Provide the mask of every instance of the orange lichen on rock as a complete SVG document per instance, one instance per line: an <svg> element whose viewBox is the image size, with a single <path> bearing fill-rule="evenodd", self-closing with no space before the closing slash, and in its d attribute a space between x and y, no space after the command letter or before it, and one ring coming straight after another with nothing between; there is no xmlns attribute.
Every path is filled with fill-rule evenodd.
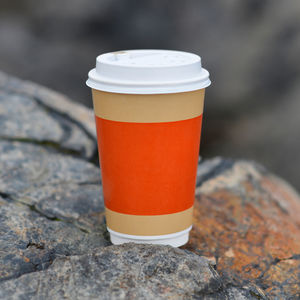
<svg viewBox="0 0 300 300"><path fill-rule="evenodd" d="M229 281L242 282L250 282L259 286L270 296L295 295L300 295L300 286L299 282L300 274L300 217L300 197L289 185L255 164L242 161L234 163L231 167L210 178L206 178L197 189L194 217L194 225L189 243L184 247L201 255L216 258L216 270ZM280 292L274 286L281 287Z"/></svg>

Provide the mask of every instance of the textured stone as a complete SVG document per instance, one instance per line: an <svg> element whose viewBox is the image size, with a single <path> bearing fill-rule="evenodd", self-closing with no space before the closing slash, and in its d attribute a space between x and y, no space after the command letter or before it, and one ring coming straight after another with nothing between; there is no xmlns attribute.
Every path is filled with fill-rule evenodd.
<svg viewBox="0 0 300 300"><path fill-rule="evenodd" d="M197 177L197 195L193 228L190 241L182 250L165 246L137 245L110 246L105 226L104 209L101 187L100 171L93 153L96 146L92 123L92 112L73 104L62 96L31 83L25 82L0 74L0 278L0 299L60 299L64 298L81 299L91 298L106 299L263 299L296 299L300 297L299 279L300 275L300 198L290 186L255 163L217 158L200 162Z"/></svg>
<svg viewBox="0 0 300 300"><path fill-rule="evenodd" d="M256 284L262 289L267 296L276 299L297 299L300 295L300 200L299 196L289 185L260 166L252 162L224 160L218 158L213 160L204 162L199 169L197 196L195 205L194 226L189 244L184 247L206 257L211 257L216 263L216 268L224 280L228 282L239 282L240 286L246 282Z"/></svg>
<svg viewBox="0 0 300 300"><path fill-rule="evenodd" d="M100 183L100 170L92 164L83 160L48 150L47 148L32 144L16 142L0 141L0 152L2 153L0 157L0 190L2 194L6 195L12 199L26 204L31 206L45 215L50 218L58 218L82 224L86 230L92 229L99 219L104 209Z"/></svg>
<svg viewBox="0 0 300 300"><path fill-rule="evenodd" d="M61 151L84 157L88 159L96 159L97 155L97 147L95 133L95 127L93 121L93 115L92 111L71 102L65 97L57 93L29 82L24 82L0 72L0 117L1 127L0 138L3 140L15 140L32 143L42 144L49 147L57 148Z"/></svg>
<svg viewBox="0 0 300 300"><path fill-rule="evenodd" d="M13 299L59 299L63 298L72 299L180 299L255 299L251 294L260 293L256 290L227 287L223 285L220 277L206 259L192 253L166 246L142 245L126 244L121 246L112 246L95 250L86 255L57 258L47 270L24 275L17 279L0 283L0 298L4 296Z"/></svg>
<svg viewBox="0 0 300 300"><path fill-rule="evenodd" d="M13 278L17 278L24 274L39 271L48 268L57 257L82 254L94 248L100 247L108 244L101 230L96 230L92 233L88 233L70 223L64 222L58 219L49 219L35 211L32 207L29 207L20 203L15 203L9 199L5 200L0 197L0 282ZM4 299L9 299L7 295Z"/></svg>
<svg viewBox="0 0 300 300"><path fill-rule="evenodd" d="M92 114L90 110L74 105L74 110L69 113L63 110L72 109L72 103L55 93L31 83L25 82L0 74L0 210L0 281L6 281L13 278L17 278L24 274L34 272L48 268L57 257L82 254L98 247L108 245L107 233L104 225L103 200L101 196L100 171L98 167L88 161L91 160L96 163L94 156L96 152L96 139L83 122L84 118Z"/></svg>

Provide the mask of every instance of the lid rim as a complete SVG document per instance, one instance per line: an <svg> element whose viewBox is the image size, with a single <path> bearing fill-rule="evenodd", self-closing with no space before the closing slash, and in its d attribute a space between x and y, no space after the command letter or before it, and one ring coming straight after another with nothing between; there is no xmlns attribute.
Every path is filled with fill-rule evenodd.
<svg viewBox="0 0 300 300"><path fill-rule="evenodd" d="M177 85L196 82L202 81L209 80L209 73L206 69L202 68L202 70L199 76L186 79L179 80L161 81L135 81L133 84L133 81L127 80L113 80L113 78L105 78L105 77L98 74L96 68L93 68L89 73L89 80L104 84L120 85L125 86L152 86L173 85Z"/></svg>
<svg viewBox="0 0 300 300"><path fill-rule="evenodd" d="M163 94L176 93L193 91L202 89L206 88L211 85L211 81L207 78L206 80L200 83L195 84L195 81L191 84L181 85L166 86L166 85L158 87L152 86L146 86L148 87L142 86L139 87L135 86L126 86L114 85L116 86L110 85L103 85L97 81L96 83L92 80L88 79L86 82L87 86L93 89L106 92L126 94Z"/></svg>
<svg viewBox="0 0 300 300"><path fill-rule="evenodd" d="M116 93L139 94L149 94L172 93L185 92L205 88L211 84L209 77L209 73L206 69L202 68L201 57L193 53L173 50L146 49L144 50L127 50L119 52L113 52L100 55L96 58L96 67L89 72L86 84L93 89Z"/></svg>

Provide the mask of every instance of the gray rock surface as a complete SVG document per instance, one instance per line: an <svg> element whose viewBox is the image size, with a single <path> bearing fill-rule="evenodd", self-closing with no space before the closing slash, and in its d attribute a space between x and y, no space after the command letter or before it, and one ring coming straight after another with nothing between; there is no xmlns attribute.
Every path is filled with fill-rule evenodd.
<svg viewBox="0 0 300 300"><path fill-rule="evenodd" d="M101 228L97 228L92 232L87 232L79 227L75 226L71 223L65 222L57 218L48 218L34 209L32 206L27 206L9 199L0 198L0 282L8 281L13 278L17 278L24 274L39 271L48 268L53 262L58 257L83 254L95 248L108 244L103 235ZM0 299L8 299L11 297L3 293Z"/></svg>
<svg viewBox="0 0 300 300"><path fill-rule="evenodd" d="M79 224L87 230L97 224L104 209L100 182L100 171L96 166L84 160L67 155L58 153L51 148L44 147L30 143L9 141L0 141L0 189L1 193L10 199L20 202L38 211L49 218L57 218L74 223Z"/></svg>
<svg viewBox="0 0 300 300"><path fill-rule="evenodd" d="M25 82L0 72L0 115L1 129L0 136L1 140L11 140L39 144L54 148L59 148L60 152L63 152L83 157L92 160L97 158L97 147L95 133L95 128L93 123L93 112L81 106L73 104L60 94L54 92L30 82Z"/></svg>
<svg viewBox="0 0 300 300"><path fill-rule="evenodd" d="M218 257L213 234L206 235L201 227L204 219L201 215L206 210L197 209L194 229L191 236L191 244L186 247L193 252L162 246L128 244L120 246L111 246L105 226L104 207L101 192L100 171L95 157L96 143L92 111L70 102L61 95L29 82L24 82L1 73L0 80L0 299L140 299L267 299L267 296L298 295L300 290L292 282L287 282L279 276L283 272L297 276L299 243L289 243L288 248L292 259L283 260L275 266L286 264L278 272L270 271L275 264L271 262L265 273L263 282L245 270L238 255L235 259L242 267L242 271L229 261L225 265ZM209 209L218 211L219 203L223 203L225 195L232 195L239 191L238 184L243 179L247 187L253 184L253 189L249 189L254 198L260 197L261 189L258 184L254 184L252 170L267 182L269 178L255 165L217 158L199 163L197 183L202 196L195 203L199 209L205 198L212 202ZM282 206L294 204L290 210L296 212L300 207L296 193L292 192L277 180L280 184L278 191L272 197L278 197ZM224 237L230 236L230 244L237 242L234 235L227 231L230 226L224 217L224 223L215 226L224 233ZM206 214L207 230L214 230L215 213ZM284 230L297 227L292 219L284 225ZM240 272L241 280L227 276L230 272ZM233 207L225 206L222 212L229 216ZM221 187L228 190L225 194L221 192L211 193ZM266 190L262 199L269 199L270 191ZM261 245L254 245L253 251L262 251ZM233 260L232 252L225 251L224 255ZM272 288L272 282L279 283L276 288ZM280 278L268 279L274 274ZM246 241L251 245L252 238Z"/></svg>
<svg viewBox="0 0 300 300"><path fill-rule="evenodd" d="M104 222L103 201L101 194L101 184L100 173L95 156L97 152L94 126L84 120L89 117L93 120L93 115L91 111L79 106L74 105L62 96L29 82L24 82L1 73L0 78L0 230L0 281L6 281L12 278L17 278L24 274L34 272L48 268L57 257L83 254L95 248L109 244Z"/></svg>
<svg viewBox="0 0 300 300"><path fill-rule="evenodd" d="M221 278L206 259L189 252L167 246L126 244L121 246L111 246L90 251L88 254L57 258L47 270L31 273L16 279L0 283L0 296L12 299L106 299L228 299L256 299L250 294L257 292L254 288L252 292L249 288L240 289L223 286Z"/></svg>

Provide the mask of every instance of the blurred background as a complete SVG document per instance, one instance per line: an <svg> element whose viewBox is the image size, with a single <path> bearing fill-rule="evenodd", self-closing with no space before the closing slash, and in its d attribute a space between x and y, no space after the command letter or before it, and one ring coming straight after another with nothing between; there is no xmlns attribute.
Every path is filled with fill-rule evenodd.
<svg viewBox="0 0 300 300"><path fill-rule="evenodd" d="M213 84L207 91L201 148L201 155L206 158L218 155L228 157L253 159L263 164L272 171L285 178L300 190L300 96L300 0L216 0L212 1L204 0L160 0L143 1L135 0L50 0L0 0L0 69L10 74L42 84L68 95L75 101L91 107L90 91L85 85L88 71L94 67L96 56L104 52L127 49L150 48L174 49L193 52L200 54L204 66L210 71Z"/></svg>

